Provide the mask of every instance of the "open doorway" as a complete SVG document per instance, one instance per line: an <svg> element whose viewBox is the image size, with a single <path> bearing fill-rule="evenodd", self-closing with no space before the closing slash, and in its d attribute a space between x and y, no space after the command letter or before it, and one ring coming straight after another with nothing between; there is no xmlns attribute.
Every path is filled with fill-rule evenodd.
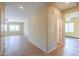
<svg viewBox="0 0 79 59"><path fill-rule="evenodd" d="M79 47L78 45L79 45L79 11L73 11L73 12L70 12L65 14L65 21L64 21L64 26L65 26L64 32L66 32L64 33L64 38L65 38L65 50L68 50L66 52L67 53L67 56L69 54L69 55L79 55L78 52L79 52L78 47ZM67 52L68 51L68 52Z"/></svg>
<svg viewBox="0 0 79 59"><path fill-rule="evenodd" d="M5 43L4 47L5 45L4 55L12 55L13 53L17 54L15 53L18 53L19 49L20 51L20 46L22 45L21 41L22 42L24 38L24 31L27 31L27 29L25 29L25 25L27 26L27 24L25 22L27 21L23 18L25 17L21 15L25 15L21 12L23 11L20 9L20 4L19 6L16 2L16 5L11 3L4 3L5 5L5 27L4 25L5 29L3 27L5 34ZM23 5L22 7L24 8ZM17 6L18 6L18 7L17 8ZM24 20L25 20L25 21L24 22ZM27 28L28 27L26 27L26 28ZM16 52L16 51L17 51L18 52Z"/></svg>

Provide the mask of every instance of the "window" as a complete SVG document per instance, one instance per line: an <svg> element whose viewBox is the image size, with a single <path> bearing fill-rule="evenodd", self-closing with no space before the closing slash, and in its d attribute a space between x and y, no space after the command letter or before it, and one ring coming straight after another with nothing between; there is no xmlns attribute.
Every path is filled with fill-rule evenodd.
<svg viewBox="0 0 79 59"><path fill-rule="evenodd" d="M9 25L9 30L10 32L15 31L19 31L19 25Z"/></svg>
<svg viewBox="0 0 79 59"><path fill-rule="evenodd" d="M74 32L74 23L65 23L65 32Z"/></svg>
<svg viewBox="0 0 79 59"><path fill-rule="evenodd" d="M68 23L65 23L65 32L68 32Z"/></svg>
<svg viewBox="0 0 79 59"><path fill-rule="evenodd" d="M13 25L9 25L9 30L11 31L15 31L15 26Z"/></svg>
<svg viewBox="0 0 79 59"><path fill-rule="evenodd" d="M7 25L5 23L5 32L7 32Z"/></svg>
<svg viewBox="0 0 79 59"><path fill-rule="evenodd" d="M19 31L19 25L15 25L15 31Z"/></svg>
<svg viewBox="0 0 79 59"><path fill-rule="evenodd" d="M74 23L70 23L69 26L69 32L74 32Z"/></svg>

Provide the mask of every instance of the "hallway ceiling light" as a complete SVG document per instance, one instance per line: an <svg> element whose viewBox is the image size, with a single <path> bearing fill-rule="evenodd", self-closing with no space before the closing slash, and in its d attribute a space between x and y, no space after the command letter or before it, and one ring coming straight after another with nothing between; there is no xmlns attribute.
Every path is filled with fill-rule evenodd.
<svg viewBox="0 0 79 59"><path fill-rule="evenodd" d="M18 7L22 10L24 7L22 6Z"/></svg>
<svg viewBox="0 0 79 59"><path fill-rule="evenodd" d="M68 21L72 18L68 15L66 18L67 21L68 19Z"/></svg>

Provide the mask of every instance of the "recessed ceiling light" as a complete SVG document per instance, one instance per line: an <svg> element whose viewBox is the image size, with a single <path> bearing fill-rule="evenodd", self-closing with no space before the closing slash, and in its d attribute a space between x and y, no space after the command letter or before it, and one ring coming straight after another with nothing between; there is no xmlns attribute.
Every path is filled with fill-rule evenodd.
<svg viewBox="0 0 79 59"><path fill-rule="evenodd" d="M22 6L18 7L22 10L24 7Z"/></svg>
<svg viewBox="0 0 79 59"><path fill-rule="evenodd" d="M66 20L71 20L71 17L68 15L66 18Z"/></svg>

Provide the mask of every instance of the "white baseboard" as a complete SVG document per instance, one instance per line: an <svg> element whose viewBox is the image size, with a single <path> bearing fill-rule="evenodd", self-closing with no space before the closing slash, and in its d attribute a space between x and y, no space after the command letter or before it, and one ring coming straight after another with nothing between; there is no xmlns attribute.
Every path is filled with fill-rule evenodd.
<svg viewBox="0 0 79 59"><path fill-rule="evenodd" d="M45 53L47 53L47 51L39 47L33 42L29 40L28 39L29 42L41 50Z"/></svg>
<svg viewBox="0 0 79 59"><path fill-rule="evenodd" d="M79 39L79 37L70 36L66 36L64 37L74 38Z"/></svg>
<svg viewBox="0 0 79 59"><path fill-rule="evenodd" d="M57 48L57 47L53 49L52 49L46 53L51 53L51 52L56 50Z"/></svg>
<svg viewBox="0 0 79 59"><path fill-rule="evenodd" d="M55 50L56 48L57 50L57 47L49 51L47 51L37 46L33 41L29 40L29 37L28 40L28 41L35 46L41 50L45 53L49 53ZM29 36L25 35L25 37L27 37Z"/></svg>

